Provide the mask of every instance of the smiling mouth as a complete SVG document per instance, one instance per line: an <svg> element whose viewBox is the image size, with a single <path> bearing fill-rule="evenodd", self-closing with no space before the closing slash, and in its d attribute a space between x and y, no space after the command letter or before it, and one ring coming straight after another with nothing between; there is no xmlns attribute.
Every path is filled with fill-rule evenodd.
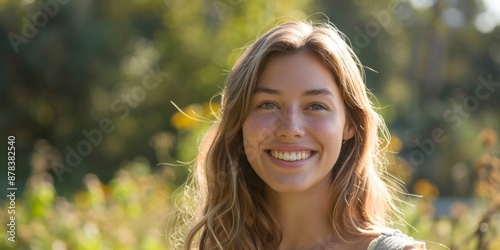
<svg viewBox="0 0 500 250"><path fill-rule="evenodd" d="M314 153L314 151L286 151L272 150L268 150L269 154L273 157L280 160L293 162L294 161L304 160L310 158Z"/></svg>

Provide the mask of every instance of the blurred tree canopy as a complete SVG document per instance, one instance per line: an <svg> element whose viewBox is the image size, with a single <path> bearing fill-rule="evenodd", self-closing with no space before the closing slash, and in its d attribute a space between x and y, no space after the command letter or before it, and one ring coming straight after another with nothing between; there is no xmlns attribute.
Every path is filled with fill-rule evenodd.
<svg viewBox="0 0 500 250"><path fill-rule="evenodd" d="M328 19L347 35L354 49L367 69L367 84L378 98L380 109L392 134L391 149L400 153L393 161L410 186L423 178L438 187L442 196L468 196L472 194L473 160L481 153L482 145L478 135L485 127L498 132L500 128L500 73L500 11L497 3L490 1L449 0L367 1L312 1L180 0L90 1L76 0L14 1L4 0L0 3L1 57L0 82L1 98L0 124L3 137L16 135L18 186L22 186L32 171L48 171L54 178L59 193L68 194L80 187L84 173L93 173L106 183L123 166L137 158L146 159L151 165L193 160L197 149L197 138L204 128L199 123L178 112L175 105L192 116L210 120L212 110L217 110L216 93L222 88L226 74L247 45L281 20L296 19ZM179 185L188 171L187 167L172 167ZM45 147L44 151L37 150L40 145ZM0 159L6 162L6 153ZM496 145L491 151L499 152ZM2 193L6 186L2 180Z"/></svg>

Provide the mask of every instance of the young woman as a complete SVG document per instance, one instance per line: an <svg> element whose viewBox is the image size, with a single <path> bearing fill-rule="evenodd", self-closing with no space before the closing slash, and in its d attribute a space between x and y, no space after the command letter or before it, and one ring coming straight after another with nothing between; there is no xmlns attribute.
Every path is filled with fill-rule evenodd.
<svg viewBox="0 0 500 250"><path fill-rule="evenodd" d="M229 75L222 96L220 117L207 133L203 141L193 177L201 209L185 240L185 249L417 249L424 249L425 245L390 227L399 214L394 202L397 189L396 181L384 172L381 138L387 140L387 132L383 121L372 107L364 81L364 72L361 64L338 30L329 24L312 25L304 22L289 22L278 26L262 36L242 55Z"/></svg>

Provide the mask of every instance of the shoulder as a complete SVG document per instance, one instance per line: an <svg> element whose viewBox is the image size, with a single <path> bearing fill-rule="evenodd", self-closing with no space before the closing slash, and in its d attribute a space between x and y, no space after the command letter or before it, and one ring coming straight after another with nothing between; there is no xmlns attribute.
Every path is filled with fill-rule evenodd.
<svg viewBox="0 0 500 250"><path fill-rule="evenodd" d="M425 243L414 239L404 234L398 230L387 229L381 232L379 236L371 241L368 246L368 250L402 250L421 249L425 249Z"/></svg>

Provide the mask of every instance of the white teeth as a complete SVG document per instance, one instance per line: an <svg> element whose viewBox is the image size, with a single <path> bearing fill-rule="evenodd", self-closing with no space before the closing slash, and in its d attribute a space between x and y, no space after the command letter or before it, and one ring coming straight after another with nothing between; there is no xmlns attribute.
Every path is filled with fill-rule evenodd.
<svg viewBox="0 0 500 250"><path fill-rule="evenodd" d="M289 152L283 151L271 150L271 155L275 158L280 159L286 161L296 161L306 159L310 157L311 155L311 151L305 151Z"/></svg>
<svg viewBox="0 0 500 250"><path fill-rule="evenodd" d="M287 152L285 152L284 155L283 160L288 161L290 160L290 154Z"/></svg>

